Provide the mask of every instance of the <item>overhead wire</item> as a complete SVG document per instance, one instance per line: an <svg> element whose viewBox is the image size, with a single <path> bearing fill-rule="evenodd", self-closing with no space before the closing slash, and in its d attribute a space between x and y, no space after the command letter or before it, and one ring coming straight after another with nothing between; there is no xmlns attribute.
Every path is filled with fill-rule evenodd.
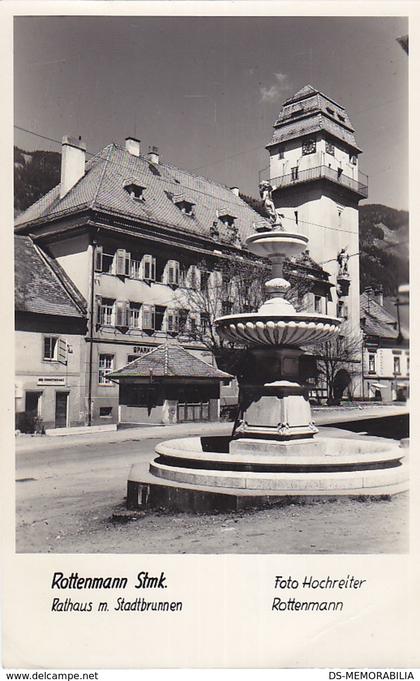
<svg viewBox="0 0 420 681"><path fill-rule="evenodd" d="M133 167L120 162L113 161L106 156L101 156L102 151L94 153L86 151L86 155L103 161L115 166L119 169L126 169L133 173ZM341 229L303 220L298 220L298 224L306 225L350 234L357 235L357 231ZM15 128L21 131L51 142L57 144L61 147L62 143L61 141L22 127L23 126L14 125ZM218 199L231 206L237 206L236 203L225 198L219 198ZM207 196L207 193L194 187L193 192ZM296 224L296 220L292 217L284 216L281 220L288 220ZM178 186L187 189L191 189L187 185L177 182ZM170 165L172 164L165 163L165 167L177 169L176 167ZM219 183L215 183L220 186L226 188L226 185L222 185ZM191 171L186 171L182 170L183 173L191 173ZM210 181L214 183L213 179L208 181ZM147 161L145 157L141 157Z"/></svg>

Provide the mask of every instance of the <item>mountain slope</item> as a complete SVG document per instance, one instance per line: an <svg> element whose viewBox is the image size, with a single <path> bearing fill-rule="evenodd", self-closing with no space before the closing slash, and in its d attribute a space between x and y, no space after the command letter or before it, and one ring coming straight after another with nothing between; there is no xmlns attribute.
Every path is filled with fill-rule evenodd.
<svg viewBox="0 0 420 681"><path fill-rule="evenodd" d="M398 210L379 204L368 204L360 207L359 220L360 252L360 289L363 290L366 286L382 284L385 295L395 295L399 285L409 281L409 215L407 211Z"/></svg>
<svg viewBox="0 0 420 681"><path fill-rule="evenodd" d="M26 152L15 146L14 149L14 200L15 216L19 214L45 194L60 182L60 170L61 154L56 152L44 151L38 151Z"/></svg>

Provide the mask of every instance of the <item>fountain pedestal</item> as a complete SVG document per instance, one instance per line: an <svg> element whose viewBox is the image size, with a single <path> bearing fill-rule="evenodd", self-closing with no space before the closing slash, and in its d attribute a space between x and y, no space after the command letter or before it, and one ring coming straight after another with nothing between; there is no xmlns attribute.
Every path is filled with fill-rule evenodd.
<svg viewBox="0 0 420 681"><path fill-rule="evenodd" d="M236 451L238 447L236 440L242 438L266 438L284 442L297 439L311 438L318 432L312 421L311 412L307 392L301 384L299 359L303 352L300 348L290 347L263 346L251 349L247 356L247 364L244 374L239 381L239 416L234 428L233 436L234 440L231 444L231 451Z"/></svg>

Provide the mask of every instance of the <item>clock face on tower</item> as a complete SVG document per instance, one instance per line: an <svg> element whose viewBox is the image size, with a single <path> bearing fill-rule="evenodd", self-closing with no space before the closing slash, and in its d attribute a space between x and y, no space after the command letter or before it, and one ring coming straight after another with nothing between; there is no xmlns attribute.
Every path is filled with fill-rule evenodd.
<svg viewBox="0 0 420 681"><path fill-rule="evenodd" d="M302 154L305 155L311 154L316 152L316 140L312 138L307 138L309 139L304 140L302 144Z"/></svg>

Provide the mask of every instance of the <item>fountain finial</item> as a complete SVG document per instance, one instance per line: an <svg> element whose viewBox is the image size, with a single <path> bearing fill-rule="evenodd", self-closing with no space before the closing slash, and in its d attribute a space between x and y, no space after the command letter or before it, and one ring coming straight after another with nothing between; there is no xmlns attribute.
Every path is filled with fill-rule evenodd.
<svg viewBox="0 0 420 681"><path fill-rule="evenodd" d="M259 184L260 195L263 200L264 206L268 214L270 222L272 226L271 229L276 229L284 232L284 228L280 219L284 218L284 214L278 212L276 208L272 199L272 194L273 188L269 181L261 181Z"/></svg>

